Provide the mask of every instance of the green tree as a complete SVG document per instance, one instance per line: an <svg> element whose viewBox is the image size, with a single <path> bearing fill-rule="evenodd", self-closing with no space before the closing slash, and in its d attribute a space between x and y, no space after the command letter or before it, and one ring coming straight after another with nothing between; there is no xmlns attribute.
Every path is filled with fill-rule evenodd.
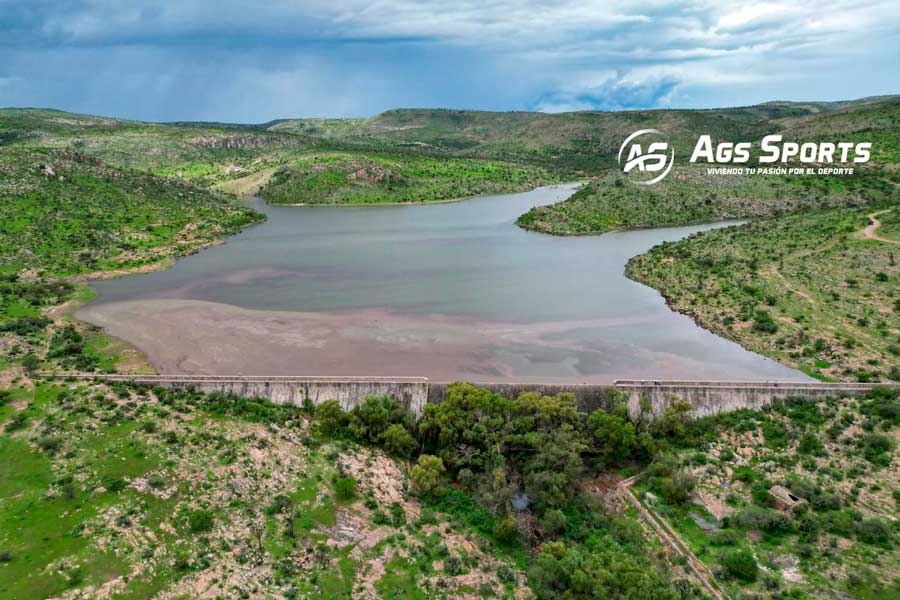
<svg viewBox="0 0 900 600"><path fill-rule="evenodd" d="M529 573L533 589L539 599L594 600L615 598L633 600L675 600L680 597L670 583L657 574L644 556L630 553L614 537L590 537L582 546L571 546L561 541L547 542L541 548L541 552Z"/></svg>
<svg viewBox="0 0 900 600"><path fill-rule="evenodd" d="M628 419L627 406L623 403L619 403L608 413L601 409L594 411L588 419L588 427L598 444L599 450L605 461L609 464L619 464L628 457L637 441L637 437L634 425Z"/></svg>
<svg viewBox="0 0 900 600"><path fill-rule="evenodd" d="M385 449L391 454L405 458L409 457L416 445L416 441L410 432L403 426L399 424L391 424L384 432L382 436Z"/></svg>
<svg viewBox="0 0 900 600"><path fill-rule="evenodd" d="M327 400L318 405L315 412L318 423L318 429L324 434L330 436L339 436L345 432L349 419L348 415L343 409L339 401L335 400Z"/></svg>
<svg viewBox="0 0 900 600"><path fill-rule="evenodd" d="M416 489L427 494L433 493L441 486L446 471L442 459L436 456L424 454L418 457L417 464L413 466L410 476L413 484Z"/></svg>
<svg viewBox="0 0 900 600"><path fill-rule="evenodd" d="M440 456L447 468L455 472L467 468L473 472L481 472L486 469L491 449L502 448L509 425L512 409L512 401L483 388L479 388L469 383L455 383L448 386L444 400L439 403L426 405L420 430L429 453Z"/></svg>
<svg viewBox="0 0 900 600"><path fill-rule="evenodd" d="M409 430L413 428L415 420L411 412L404 409L399 403L387 396L369 396L362 403L353 408L350 414L349 428L355 437L363 441L380 445L384 440L383 435L392 424L399 424Z"/></svg>

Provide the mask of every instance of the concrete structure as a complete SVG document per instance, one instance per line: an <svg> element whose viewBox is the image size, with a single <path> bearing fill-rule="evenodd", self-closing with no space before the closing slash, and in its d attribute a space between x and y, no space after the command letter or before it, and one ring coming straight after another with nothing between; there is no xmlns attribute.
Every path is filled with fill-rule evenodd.
<svg viewBox="0 0 900 600"><path fill-rule="evenodd" d="M635 420L641 412L641 403L649 404L651 415L660 416L675 399L690 401L693 417L704 417L745 408L760 409L771 404L775 400L790 397L816 398L830 396L864 394L877 387L899 387L895 384L796 382L749 382L618 380L614 385L616 389L627 395L630 416Z"/></svg>
<svg viewBox="0 0 900 600"><path fill-rule="evenodd" d="M774 485L769 490L769 494L772 499L773 506L778 510L784 512L792 512L796 507L805 503L806 501L798 497L785 487L778 485Z"/></svg>
<svg viewBox="0 0 900 600"><path fill-rule="evenodd" d="M690 401L694 417L703 417L743 408L760 409L779 399L794 397L811 398L844 394L862 394L878 386L897 387L893 384L750 382L656 381L620 380L611 385L585 384L481 383L474 384L513 399L523 392L536 392L542 395L573 393L582 411L590 412L598 408L608 408L615 397L613 390L624 393L631 417L637 419L644 405L652 416L660 416L673 401L680 399ZM301 405L307 399L317 404L332 399L339 400L345 410L350 410L368 396L386 394L421 418L426 403L443 402L449 383L431 382L426 378L368 377L217 376L169 375L152 376L115 374L58 373L46 375L58 378L97 379L112 381L131 381L166 387L175 387L209 392L218 391L242 396L264 398L279 404Z"/></svg>
<svg viewBox="0 0 900 600"><path fill-rule="evenodd" d="M191 389L206 392L218 391L240 396L264 398L274 403L301 406L307 399L316 404L329 400L338 400L347 412L369 396L388 396L419 416L423 415L423 409L428 397L428 378L366 377L236 376L154 376L144 375L63 373L54 375L59 378L73 378L85 380L96 379L108 381L129 381L170 388Z"/></svg>

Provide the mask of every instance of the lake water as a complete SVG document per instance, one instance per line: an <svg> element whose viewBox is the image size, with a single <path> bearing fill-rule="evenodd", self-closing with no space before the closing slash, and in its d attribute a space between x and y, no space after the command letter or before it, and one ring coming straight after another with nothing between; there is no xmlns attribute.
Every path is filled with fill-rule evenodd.
<svg viewBox="0 0 900 600"><path fill-rule="evenodd" d="M803 375L698 328L691 320L668 309L658 292L623 277L626 260L665 240L673 240L723 224L625 232L586 237L556 237L524 231L513 224L516 218L533 206L561 201L573 192L575 185L558 185L523 193L428 205L348 207L253 206L269 215L267 222L228 239L226 243L184 259L168 270L94 283L99 297L78 315L139 346L162 372L336 375L421 375L438 378L604 381L620 378L806 379Z"/></svg>

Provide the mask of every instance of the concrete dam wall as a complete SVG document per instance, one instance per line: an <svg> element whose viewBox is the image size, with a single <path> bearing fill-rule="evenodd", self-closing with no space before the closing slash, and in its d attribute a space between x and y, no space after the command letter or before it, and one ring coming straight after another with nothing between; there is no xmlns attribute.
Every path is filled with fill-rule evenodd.
<svg viewBox="0 0 900 600"><path fill-rule="evenodd" d="M474 383L496 393L513 399L523 392L534 392L544 395L573 393L581 410L586 412L609 407L617 395L612 390L625 394L631 418L638 419L642 403L648 405L651 416L660 416L675 399L691 402L693 415L698 418L744 408L760 409L779 399L790 397L814 398L828 396L863 394L877 387L900 387L895 384L685 381L657 381L619 380L609 385L590 384L526 383ZM338 400L345 410L350 410L370 395L389 396L419 417L423 416L425 404L443 402L450 384L445 382L431 382L427 378L363 377L174 376L110 375L83 373L57 373L49 376L86 380L129 381L174 388L193 389L206 392L218 391L242 396L263 398L278 404L302 405L307 399L316 404L329 400Z"/></svg>

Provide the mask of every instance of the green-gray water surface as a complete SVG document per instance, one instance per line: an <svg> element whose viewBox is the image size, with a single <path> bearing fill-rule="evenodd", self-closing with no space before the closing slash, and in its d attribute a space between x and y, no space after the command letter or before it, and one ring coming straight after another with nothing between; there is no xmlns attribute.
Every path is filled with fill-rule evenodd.
<svg viewBox="0 0 900 600"><path fill-rule="evenodd" d="M621 377L705 379L806 379L803 375L700 328L688 318L670 310L657 291L627 279L622 272L628 259L663 241L677 239L721 224L609 233L587 237L556 237L525 231L514 225L515 219L531 207L563 200L577 187L569 183L526 192L444 204L349 207L269 206L257 201L254 206L268 215L268 221L181 261L168 270L95 283L99 298L82 315L142 347L153 331L130 335L129 330L152 327L132 315L131 322L112 327L112 320L97 316L118 304L165 300L194 300L261 311L284 311L331 317L328 333L289 362L279 362L277 354L290 353L290 343L280 338L261 374L404 374L446 378L605 381ZM195 372L219 372L236 367L212 347L207 359L176 363ZM365 324L369 314L379 314L377 326L368 340ZM151 351L147 354L164 370L179 370ZM316 349L335 358L324 364L312 354ZM182 327L186 339L192 335L190 322ZM341 330L341 323L352 324L353 334ZM362 357L362 352L381 353L376 357ZM308 327L300 322L282 327Z"/></svg>

